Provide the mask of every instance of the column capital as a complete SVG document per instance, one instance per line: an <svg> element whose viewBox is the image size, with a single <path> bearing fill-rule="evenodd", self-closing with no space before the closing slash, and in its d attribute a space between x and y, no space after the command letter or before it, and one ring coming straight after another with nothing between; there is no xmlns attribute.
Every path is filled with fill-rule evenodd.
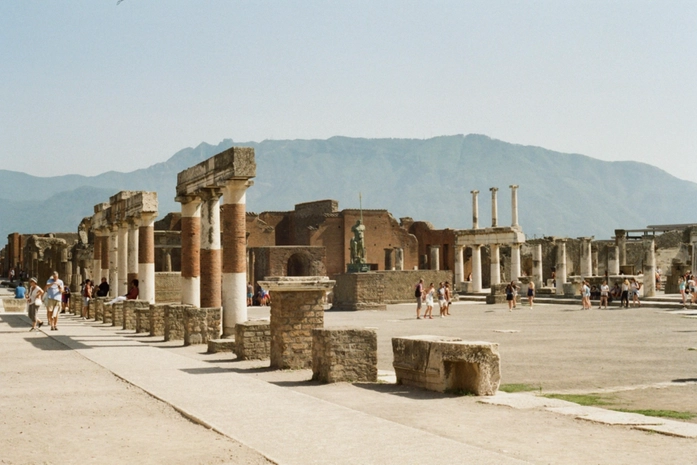
<svg viewBox="0 0 697 465"><path fill-rule="evenodd" d="M514 190L519 188L519 185L518 185L513 184L508 187Z"/></svg>
<svg viewBox="0 0 697 465"><path fill-rule="evenodd" d="M493 193L495 193L499 190L498 187L491 187L489 190Z"/></svg>
<svg viewBox="0 0 697 465"><path fill-rule="evenodd" d="M471 191L470 192L470 193L475 195L479 193L481 191L477 190L473 190Z"/></svg>
<svg viewBox="0 0 697 465"><path fill-rule="evenodd" d="M196 192L196 196L202 201L206 201L217 200L223 195L225 189L218 187L205 187L200 189Z"/></svg>
<svg viewBox="0 0 697 465"><path fill-rule="evenodd" d="M179 203L183 204L187 204L196 202L200 203L202 200L199 195L195 194L191 194L187 195L182 195L176 196L174 200Z"/></svg>

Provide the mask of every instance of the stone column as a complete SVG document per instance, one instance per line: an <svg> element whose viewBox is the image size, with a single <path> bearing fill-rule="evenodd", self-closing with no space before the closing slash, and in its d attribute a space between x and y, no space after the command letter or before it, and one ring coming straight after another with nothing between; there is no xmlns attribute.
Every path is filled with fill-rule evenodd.
<svg viewBox="0 0 697 465"><path fill-rule="evenodd" d="M497 227L497 194L498 188L494 187L491 187L490 189L492 196L491 213L492 211L492 222L491 226L493 227Z"/></svg>
<svg viewBox="0 0 697 465"><path fill-rule="evenodd" d="M401 271L404 269L404 265L403 250L402 248L396 248L394 249L395 253L395 269Z"/></svg>
<svg viewBox="0 0 697 465"><path fill-rule="evenodd" d="M518 212L517 197L517 193L518 185L510 185L512 198L511 201L512 223L511 226L515 228L519 227L518 220Z"/></svg>
<svg viewBox="0 0 697 465"><path fill-rule="evenodd" d="M171 272L172 270L171 248L163 248L164 260L164 265L163 263L164 271L167 272Z"/></svg>
<svg viewBox="0 0 697 465"><path fill-rule="evenodd" d="M619 275L620 271L619 252L619 247L615 245L613 246L607 246L607 268L609 276L615 276Z"/></svg>
<svg viewBox="0 0 697 465"><path fill-rule="evenodd" d="M594 276L598 276L599 270L599 265L598 252L596 247L596 250L591 252L592 271L592 275Z"/></svg>
<svg viewBox="0 0 697 465"><path fill-rule="evenodd" d="M101 277L101 271L102 267L101 263L102 253L102 245L101 234L97 229L94 232L93 257L93 266L92 273L95 284L99 284Z"/></svg>
<svg viewBox="0 0 697 465"><path fill-rule="evenodd" d="M128 220L128 238L127 243L128 247L127 260L127 288L129 283L134 279L138 279L138 254L139 248L138 227L137 220L133 218ZM139 286L139 299L142 290Z"/></svg>
<svg viewBox="0 0 697 465"><path fill-rule="evenodd" d="M619 248L619 255L618 257L620 266L626 266L626 231L618 229L615 232L616 244Z"/></svg>
<svg viewBox="0 0 697 465"><path fill-rule="evenodd" d="M100 238L102 243L101 250L101 264L100 283L102 278L106 278L110 285L109 295L114 296L115 294L115 288L112 288L113 282L111 279L109 271L110 243L110 235L108 230L102 230Z"/></svg>
<svg viewBox="0 0 697 465"><path fill-rule="evenodd" d="M393 248L385 248L384 250L385 256L384 261L385 259L384 268L386 270L393 270L394 268L393 262L394 250Z"/></svg>
<svg viewBox="0 0 697 465"><path fill-rule="evenodd" d="M71 290L75 288L76 283L73 282L73 276L72 257L68 256L65 265L65 283Z"/></svg>
<svg viewBox="0 0 697 465"><path fill-rule="evenodd" d="M592 238L588 237L579 237L580 243L580 273L581 277L586 278L592 276L592 265L591 242Z"/></svg>
<svg viewBox="0 0 697 465"><path fill-rule="evenodd" d="M497 244L490 244L490 267L491 285L497 284L501 284L500 265L500 246Z"/></svg>
<svg viewBox="0 0 697 465"><path fill-rule="evenodd" d="M223 196L224 209L223 214L223 322L223 333L225 337L234 334L236 324L247 321L246 288L246 189L254 183L247 180L233 180L226 183Z"/></svg>
<svg viewBox="0 0 697 465"><path fill-rule="evenodd" d="M125 223L119 223L117 231L117 237L118 243L117 248L118 252L117 261L117 295L125 295L128 291L127 277L128 271L128 262L127 258L128 254L128 225Z"/></svg>
<svg viewBox="0 0 697 465"><path fill-rule="evenodd" d="M110 288L110 293L114 296L118 295L118 259L117 255L118 247L118 226L112 224L109 239L109 265L108 269Z"/></svg>
<svg viewBox="0 0 697 465"><path fill-rule="evenodd" d="M482 292L482 275L481 252L481 245L471 245L472 253L471 259L472 261L472 282L471 289L473 293Z"/></svg>
<svg viewBox="0 0 697 465"><path fill-rule="evenodd" d="M454 268L455 268L453 288L457 290L461 289L461 284L464 280L464 261L463 246L455 246L455 253Z"/></svg>
<svg viewBox="0 0 697 465"><path fill-rule="evenodd" d="M690 241L692 246L691 265L691 270L693 274L697 273L697 230L692 229L690 233Z"/></svg>
<svg viewBox="0 0 697 465"><path fill-rule="evenodd" d="M430 261L430 270L440 270L439 258L440 258L440 245L429 245Z"/></svg>
<svg viewBox="0 0 697 465"><path fill-rule="evenodd" d="M645 236L643 240L644 251L643 270L643 297L651 297L655 296L656 292L655 273L656 275L655 244L653 237Z"/></svg>
<svg viewBox="0 0 697 465"><path fill-rule="evenodd" d="M222 306L222 266L220 213L219 199L222 194L221 189L202 189L200 195L202 200L201 213L201 218L200 285L200 308L218 308Z"/></svg>
<svg viewBox="0 0 697 465"><path fill-rule="evenodd" d="M479 229L478 216L479 215L478 208L478 196L479 190L471 190L472 198L472 229Z"/></svg>
<svg viewBox="0 0 697 465"><path fill-rule="evenodd" d="M520 244L512 244L511 247L511 277L510 277L512 281L516 280L520 277L521 273L521 265L520 248Z"/></svg>
<svg viewBox="0 0 697 465"><path fill-rule="evenodd" d="M534 282L537 287L543 287L544 285L543 275L542 256L542 244L534 244L532 247L532 274L531 278Z"/></svg>
<svg viewBox="0 0 697 465"><path fill-rule="evenodd" d="M557 295L564 295L564 284L566 281L566 256L565 241L559 241L557 244L557 252L556 277L556 291Z"/></svg>
<svg viewBox="0 0 697 465"><path fill-rule="evenodd" d="M201 200L197 197L177 198L182 205L181 232L181 272L182 282L181 297L182 303L200 307L200 246L201 226L200 222L201 212Z"/></svg>
<svg viewBox="0 0 697 465"><path fill-rule="evenodd" d="M138 261L139 293L139 300L146 300L152 304L155 303L155 272L154 231L155 213L141 213L138 231L138 247L137 251Z"/></svg>

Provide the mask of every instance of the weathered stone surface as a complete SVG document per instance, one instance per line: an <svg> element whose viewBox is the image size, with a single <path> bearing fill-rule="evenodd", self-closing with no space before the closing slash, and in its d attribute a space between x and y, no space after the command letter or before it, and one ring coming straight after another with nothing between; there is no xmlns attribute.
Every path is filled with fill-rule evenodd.
<svg viewBox="0 0 697 465"><path fill-rule="evenodd" d="M267 320L253 320L235 325L235 347L234 352L236 353L239 360L246 360L250 359L263 360L270 358L271 335L270 322Z"/></svg>
<svg viewBox="0 0 697 465"><path fill-rule="evenodd" d="M231 338L229 339L214 339L208 341L208 353L212 354L222 352L230 352L235 353L236 340Z"/></svg>
<svg viewBox="0 0 697 465"><path fill-rule="evenodd" d="M256 176L256 166L253 148L233 147L218 154L196 165L178 173L176 193L177 196L186 196L196 193L199 189L209 187L225 187L226 181L237 179L249 179Z"/></svg>
<svg viewBox="0 0 697 465"><path fill-rule="evenodd" d="M27 311L27 301L24 299L19 299L9 298L7 299L3 299L2 303L4 307L5 312L10 313L22 313Z"/></svg>
<svg viewBox="0 0 697 465"><path fill-rule="evenodd" d="M164 341L177 340L183 340L185 331L184 324L184 310L192 307L188 305L178 304L168 304L164 306Z"/></svg>
<svg viewBox="0 0 697 465"><path fill-rule="evenodd" d="M112 313L112 326L119 327L123 327L123 301L119 301L109 305L105 305L105 307L111 307Z"/></svg>
<svg viewBox="0 0 697 465"><path fill-rule="evenodd" d="M149 309L150 303L145 300L128 300L123 303L123 320L122 329L127 330L136 330L137 323L136 318L136 310L141 309Z"/></svg>
<svg viewBox="0 0 697 465"><path fill-rule="evenodd" d="M216 339L220 336L221 330L221 318L222 308L204 308L188 307L183 309L184 343L185 346L197 344L206 344L211 340Z"/></svg>
<svg viewBox="0 0 697 465"><path fill-rule="evenodd" d="M377 366L377 336L374 330L358 328L317 328L312 331L313 340L312 351L312 359L313 379L324 383L365 381L366 382L376 382L378 373Z"/></svg>
<svg viewBox="0 0 697 465"><path fill-rule="evenodd" d="M495 395L500 382L500 358L498 352L498 344L478 341L472 342L454 338L426 335L392 338L394 360L393 365L395 369L398 384L409 385L439 392L463 390L477 395L488 396Z"/></svg>
<svg viewBox="0 0 697 465"><path fill-rule="evenodd" d="M490 294L486 296L486 304L497 304L506 303L506 296L505 289L509 283L501 283L497 284L491 285Z"/></svg>
<svg viewBox="0 0 697 465"><path fill-rule="evenodd" d="M113 321L113 306L104 304L103 307L103 323L107 324L108 323L112 323Z"/></svg>
<svg viewBox="0 0 697 465"><path fill-rule="evenodd" d="M96 321L103 321L104 308L104 304L107 302L108 298L104 297L97 297L92 300L95 302L95 313L94 317Z"/></svg>
<svg viewBox="0 0 697 465"><path fill-rule="evenodd" d="M159 303L174 303L181 302L181 272L157 272L155 275L155 301Z"/></svg>
<svg viewBox="0 0 697 465"><path fill-rule="evenodd" d="M165 309L168 304L150 304L150 336L164 336L165 328Z"/></svg>
<svg viewBox="0 0 697 465"><path fill-rule="evenodd" d="M135 312L136 318L136 325L135 329L136 333L150 333L150 304L145 308L136 308Z"/></svg>

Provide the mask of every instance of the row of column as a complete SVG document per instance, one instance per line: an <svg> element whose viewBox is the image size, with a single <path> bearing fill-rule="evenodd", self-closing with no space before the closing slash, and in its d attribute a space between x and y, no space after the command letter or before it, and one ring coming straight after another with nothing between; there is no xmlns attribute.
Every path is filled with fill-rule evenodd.
<svg viewBox="0 0 697 465"><path fill-rule="evenodd" d="M481 292L482 288L482 270L481 251L482 245L474 245L470 247L472 251L471 261L472 267L472 277L471 286L472 292ZM496 244L490 245L490 281L492 285L501 283L500 264L500 246ZM513 244L511 247L511 280L517 280L521 275L520 244ZM465 280L464 273L464 246L457 246L455 249L455 282L459 283Z"/></svg>
<svg viewBox="0 0 697 465"><path fill-rule="evenodd" d="M128 291L128 284L134 279L139 279L139 299L155 303L155 268L154 245L154 223L156 215L145 213L136 218L130 218L126 221L95 230L95 238L93 252L93 279L97 285L104 277L110 283L110 295L125 295Z"/></svg>
<svg viewBox="0 0 697 465"><path fill-rule="evenodd" d="M176 198L181 204L182 212L181 253L182 303L202 308L223 307L223 336L234 334L235 324L247 321L246 292L246 190L252 182L245 180L231 180L222 188L204 188L189 196ZM221 216L220 201L221 195L223 207Z"/></svg>
<svg viewBox="0 0 697 465"><path fill-rule="evenodd" d="M518 219L518 212L517 191L519 187L518 185L510 185L511 193L511 213L512 217L511 222L511 228L519 228ZM498 227L498 220L497 197L498 187L490 187L491 197L491 227ZM479 229L478 190L471 190L472 198L472 229Z"/></svg>

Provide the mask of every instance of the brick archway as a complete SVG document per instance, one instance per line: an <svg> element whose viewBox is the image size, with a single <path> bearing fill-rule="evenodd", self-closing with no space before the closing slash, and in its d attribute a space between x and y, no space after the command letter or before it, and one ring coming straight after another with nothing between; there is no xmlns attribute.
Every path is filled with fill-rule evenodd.
<svg viewBox="0 0 697 465"><path fill-rule="evenodd" d="M289 276L312 276L311 256L306 253L295 253L288 258L287 264L286 275Z"/></svg>

